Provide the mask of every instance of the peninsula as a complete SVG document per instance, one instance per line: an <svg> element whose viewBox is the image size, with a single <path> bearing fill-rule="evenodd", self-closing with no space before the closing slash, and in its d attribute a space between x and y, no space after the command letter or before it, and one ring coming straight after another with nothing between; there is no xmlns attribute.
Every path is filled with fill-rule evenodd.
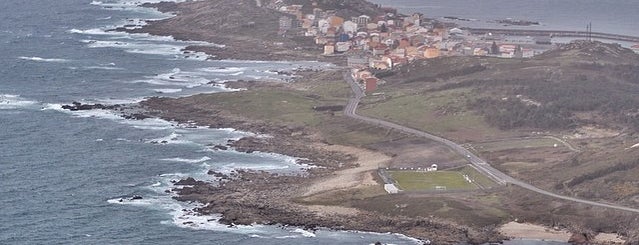
<svg viewBox="0 0 639 245"><path fill-rule="evenodd" d="M542 225L567 234L550 238L581 243L601 242L601 236L623 237L627 242L639 241L639 186L634 178L639 172L638 102L635 95L639 92L639 54L616 45L585 41L558 46L546 43L544 38L516 45L469 32L418 14L407 15L363 1L300 0L278 1L220 0L146 5L177 15L130 31L173 36L180 39L212 42L224 46L191 46L187 50L204 52L216 59L288 60L315 60L334 63L339 66L320 71L297 70L295 82L234 81L227 85L248 89L239 92L197 95L183 98L151 98L140 103L149 116L213 127L228 127L272 137L247 137L212 148L224 150L275 152L296 157L313 166L303 175L281 175L265 172L240 171L230 176L210 172L224 179L223 184L215 185L191 179L181 181L185 186L174 189L178 200L205 203L197 212L222 214L224 224L287 224L313 229L320 227L336 229L399 233L438 244L498 242L517 235L503 229L512 221Z"/></svg>

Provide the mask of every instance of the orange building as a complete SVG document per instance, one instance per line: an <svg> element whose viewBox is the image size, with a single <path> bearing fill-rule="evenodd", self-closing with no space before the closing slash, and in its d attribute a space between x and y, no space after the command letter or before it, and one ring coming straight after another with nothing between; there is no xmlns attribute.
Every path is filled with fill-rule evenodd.
<svg viewBox="0 0 639 245"><path fill-rule="evenodd" d="M427 48L424 52L424 57L428 59L433 58L439 57L440 55L440 50L436 48Z"/></svg>

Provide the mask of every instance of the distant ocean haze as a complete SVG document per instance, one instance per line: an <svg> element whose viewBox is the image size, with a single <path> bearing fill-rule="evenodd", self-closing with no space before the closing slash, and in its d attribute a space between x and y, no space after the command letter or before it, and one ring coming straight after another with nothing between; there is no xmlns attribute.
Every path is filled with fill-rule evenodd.
<svg viewBox="0 0 639 245"><path fill-rule="evenodd" d="M639 36L639 13L639 1L633 0L369 0L374 3L397 8L400 12L407 13L420 12L431 18L439 18L447 16L471 19L471 21L457 21L461 25L471 27L520 28L585 31L588 24L592 22L593 32L600 32L627 35ZM509 19L541 22L539 26L522 27L518 26L504 26L493 21Z"/></svg>

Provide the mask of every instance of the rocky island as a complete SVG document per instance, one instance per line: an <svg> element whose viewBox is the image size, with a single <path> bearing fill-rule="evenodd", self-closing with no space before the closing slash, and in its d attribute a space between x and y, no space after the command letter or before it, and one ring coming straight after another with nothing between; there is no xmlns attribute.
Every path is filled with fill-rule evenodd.
<svg viewBox="0 0 639 245"><path fill-rule="evenodd" d="M287 224L311 229L324 228L399 233L440 244L499 242L513 235L499 228L510 221L538 224L565 232L574 243L595 243L600 234L620 236L630 243L639 241L637 213L566 201L524 190L518 186L498 184L468 164L467 156L461 156L442 143L347 117L342 111L354 95L345 77L358 75L339 67L319 71L298 71L294 82L238 82L229 86L251 86L239 92L195 95L183 98L151 98L140 103L143 118L148 116L212 127L238 129L269 137L252 136L210 147L220 150L231 148L245 152L275 152L303 159L298 162L311 166L304 174L284 175L265 172L239 171L229 176L211 172L224 180L219 185L193 180L173 190L180 201L195 201L205 205L197 211L203 214L222 214L221 222L229 225L248 224ZM398 62L392 68L370 70L375 78L386 82L361 100L359 113L435 134L460 143L504 173L546 190L567 196L637 207L639 198L639 189L634 178L639 170L637 144L637 102L639 57L631 51L615 45L592 42L577 42L528 59L506 59L482 56L456 56ZM215 59L289 60L314 60L344 64L345 57L329 55L311 38L283 33L279 24L288 15L267 7L267 1L221 0L147 5L177 16L132 31L174 36L179 39L213 42L224 46L192 46L187 49L208 53ZM456 188L421 189L403 180L406 170L422 170L427 163L438 163L438 167L468 179ZM387 9L362 1L286 1L292 5L339 9L336 13L341 18L389 13ZM389 174L404 191L391 195L383 188ZM73 104L68 109L82 109L87 106Z"/></svg>

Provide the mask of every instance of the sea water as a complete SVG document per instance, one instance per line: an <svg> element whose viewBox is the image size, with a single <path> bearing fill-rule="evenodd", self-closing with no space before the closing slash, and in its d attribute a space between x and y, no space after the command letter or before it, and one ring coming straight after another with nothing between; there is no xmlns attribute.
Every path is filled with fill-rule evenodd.
<svg viewBox="0 0 639 245"><path fill-rule="evenodd" d="M294 227L258 226L227 227L216 222L217 216L199 216L189 211L195 204L179 203L164 192L172 186L172 181L187 177L208 181L216 180L205 173L210 169L226 172L241 168L288 172L302 171L305 166L297 165L292 157L267 153L247 154L232 151L211 151L205 145L218 144L249 134L229 129L194 128L157 119L125 120L115 114L103 111L70 112L61 109L61 105L77 101L85 103L133 103L153 95L177 97L200 93L223 92L227 91L221 84L228 80L247 79L288 79L271 70L291 70L300 67L320 67L326 65L315 62L275 62L207 61L205 54L181 52L182 48L193 43L176 41L169 37L157 37L144 34L130 34L106 31L122 25L142 25L146 19L159 19L170 17L147 8L135 7L141 2L72 0L3 0L0 4L0 202L0 244L173 244L179 242L195 244L369 244L377 241L396 244L415 244L415 240L399 235L319 230L313 233ZM561 7L548 12L560 12L568 16L553 17L545 11L532 11L530 15L514 15L523 5L540 9L547 0L531 1L482 0L478 1L399 1L391 1L403 10L418 10L434 16L454 16L486 20L509 17L539 21L550 27L578 28L584 19L569 11L574 8L588 8L593 16L603 15L599 3L616 7L614 18L602 18L592 24L617 28L609 32L636 35L636 2L628 0L608 1L551 1ZM504 4L510 8L493 13L480 10L502 8ZM144 198L139 200L119 202L136 195ZM468 5L481 4L480 8ZM167 144L153 144L163 141Z"/></svg>
<svg viewBox="0 0 639 245"><path fill-rule="evenodd" d="M133 103L151 96L167 96L174 97L228 91L222 84L227 80L253 79L286 80L290 78L272 71L277 70L289 71L301 67L320 68L328 65L316 62L274 62L206 61L207 55L199 53L185 53L181 50L189 44L220 45L177 41L172 38L107 31L121 25L140 26L147 19L162 19L170 16L150 9L135 6L141 2L73 0L2 0L0 7L0 244L339 244L369 244L378 241L397 244L414 244L415 240L399 235L333 231L323 230L311 232L295 227L261 226L227 227L216 222L218 216L199 216L189 210L198 205L176 202L165 190L172 188L172 181L190 177L205 181L216 181L206 173L210 169L227 173L239 168L291 173L302 171L306 166L297 164L294 158L277 154L259 153L248 154L232 151L211 151L206 145L223 144L229 139L236 139L249 134L231 129L199 128L156 119L126 120L113 113L101 110L73 112L60 109L62 105L73 102L114 104ZM141 196L139 200L128 200L134 196Z"/></svg>
<svg viewBox="0 0 639 245"><path fill-rule="evenodd" d="M416 12L422 13L429 18L433 18L443 21L452 21L443 17L456 17L468 19L470 21L456 21L460 25L479 28L511 28L553 30L585 31L588 24L592 22L592 31L625 35L639 36L639 29L635 23L639 23L639 1L633 0L371 0L371 2L397 8L401 12L409 14ZM524 27L520 26L505 26L496 22L496 20L510 19L517 20L539 21L540 25Z"/></svg>

